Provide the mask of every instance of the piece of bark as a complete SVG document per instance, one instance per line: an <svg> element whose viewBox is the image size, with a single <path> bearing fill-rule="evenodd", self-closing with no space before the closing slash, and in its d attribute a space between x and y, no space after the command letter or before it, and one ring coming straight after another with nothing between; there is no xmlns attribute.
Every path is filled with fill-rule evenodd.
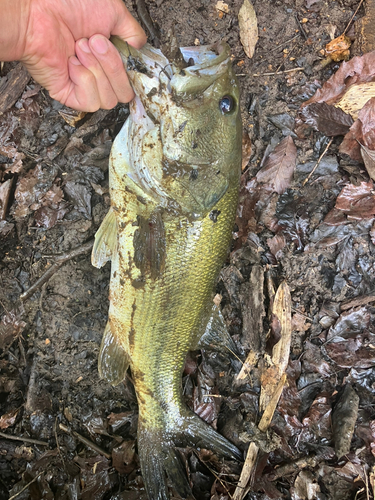
<svg viewBox="0 0 375 500"><path fill-rule="evenodd" d="M11 107L18 99L21 95L25 88L31 76L20 62L16 67L9 72L0 82L0 116Z"/></svg>
<svg viewBox="0 0 375 500"><path fill-rule="evenodd" d="M10 195L11 190L13 182L13 178L11 178L0 184L0 220L4 220L7 212Z"/></svg>
<svg viewBox="0 0 375 500"><path fill-rule="evenodd" d="M359 401L359 397L353 388L348 384L345 388L336 405L332 415L332 423L335 446L335 451L338 458L348 454L350 450L351 443L358 414Z"/></svg>
<svg viewBox="0 0 375 500"><path fill-rule="evenodd" d="M356 39L354 47L355 49L355 55L362 54L375 50L375 0L366 0L364 4L365 8L365 16L357 21L355 24Z"/></svg>
<svg viewBox="0 0 375 500"><path fill-rule="evenodd" d="M264 274L262 266L258 265L254 265L252 269L249 281L240 285L240 298L243 314L243 334L242 341L245 348L259 353L263 353L265 345L265 337L263 327L263 319L265 316L263 287L264 283Z"/></svg>
<svg viewBox="0 0 375 500"><path fill-rule="evenodd" d="M277 290L274 301L272 310L274 318L272 325L274 332L274 337L276 332L274 328L277 328L280 338L273 348L271 361L265 357L266 365L261 377L260 411L265 411L274 396L280 389L279 382L283 379L289 362L291 338L292 329L291 322L291 297L289 288L286 283L282 283Z"/></svg>

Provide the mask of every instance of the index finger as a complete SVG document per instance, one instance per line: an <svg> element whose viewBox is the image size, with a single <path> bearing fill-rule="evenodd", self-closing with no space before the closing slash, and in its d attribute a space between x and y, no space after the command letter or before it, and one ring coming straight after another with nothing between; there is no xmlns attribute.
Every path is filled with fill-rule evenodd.
<svg viewBox="0 0 375 500"><path fill-rule="evenodd" d="M141 48L147 41L146 35L144 31L140 25L130 13L123 3L124 2L120 2L118 12L117 20L114 26L111 31L111 35L116 35L126 41L132 46L137 49Z"/></svg>

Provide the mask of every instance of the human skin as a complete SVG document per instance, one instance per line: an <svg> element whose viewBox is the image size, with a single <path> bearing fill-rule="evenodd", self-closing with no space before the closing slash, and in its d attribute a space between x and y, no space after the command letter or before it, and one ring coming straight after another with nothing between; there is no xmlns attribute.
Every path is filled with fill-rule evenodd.
<svg viewBox="0 0 375 500"><path fill-rule="evenodd" d="M117 50L109 41L110 35L117 35L135 48L141 48L146 41L146 35L138 23L131 15L121 0L0 0L0 61L19 60L24 64L33 78L50 92L51 97L74 109L85 111L95 111L100 108L109 110L119 102L129 102L134 96L126 75L124 67Z"/></svg>

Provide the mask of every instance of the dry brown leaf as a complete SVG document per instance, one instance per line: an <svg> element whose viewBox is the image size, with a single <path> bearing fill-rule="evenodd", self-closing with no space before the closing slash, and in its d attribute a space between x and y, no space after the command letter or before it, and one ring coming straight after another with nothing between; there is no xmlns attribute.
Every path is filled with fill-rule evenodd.
<svg viewBox="0 0 375 500"><path fill-rule="evenodd" d="M361 148L361 154L367 171L371 179L375 180L375 151L370 149L365 146L361 144L360 146Z"/></svg>
<svg viewBox="0 0 375 500"><path fill-rule="evenodd" d="M329 104L336 104L343 96L352 85L367 82L375 81L375 50L366 54L352 58L350 61L342 63L340 67L336 73L330 77L328 81L324 83L323 87L316 92L312 98L311 98L302 105L303 107L313 102L326 102Z"/></svg>
<svg viewBox="0 0 375 500"><path fill-rule="evenodd" d="M349 130L339 148L340 153L348 154L353 160L361 161L362 159L360 148L360 144L361 144L372 150L375 150L375 96L369 100L359 112L358 117Z"/></svg>
<svg viewBox="0 0 375 500"><path fill-rule="evenodd" d="M337 62L345 60L346 62L350 56L350 50L351 42L350 38L343 34L328 43L325 48L325 55L330 57L333 61Z"/></svg>
<svg viewBox="0 0 375 500"><path fill-rule="evenodd" d="M291 136L286 136L276 147L267 158L263 167L256 175L256 180L260 183L268 185L276 193L281 194L290 186L296 164L297 150L295 145Z"/></svg>
<svg viewBox="0 0 375 500"><path fill-rule="evenodd" d="M353 123L352 117L341 109L332 105L328 105L325 101L321 103L313 103L301 109L301 115L306 123L318 131L328 136L346 135Z"/></svg>
<svg viewBox="0 0 375 500"><path fill-rule="evenodd" d="M341 109L346 113L350 114L355 121L358 117L358 113L371 98L375 96L375 81L373 81L351 86L345 93L342 97L334 106Z"/></svg>
<svg viewBox="0 0 375 500"><path fill-rule="evenodd" d="M240 32L240 39L246 54L251 59L254 53L256 44L258 40L258 30L256 13L252 4L248 0L244 0L239 12L238 16Z"/></svg>
<svg viewBox="0 0 375 500"><path fill-rule="evenodd" d="M74 127L86 116L87 112L79 111L69 108L65 107L65 108L57 112L59 112L59 113L68 125Z"/></svg>
<svg viewBox="0 0 375 500"><path fill-rule="evenodd" d="M361 182L361 184L357 186L353 184L346 185L342 190L336 200L335 208L342 211L347 215L355 219L372 218L375 213L375 201L374 186L372 181L368 182Z"/></svg>
<svg viewBox="0 0 375 500"><path fill-rule="evenodd" d="M17 415L19 411L19 407L18 409L14 410L2 415L0 418L0 429L6 429L14 424L16 420Z"/></svg>

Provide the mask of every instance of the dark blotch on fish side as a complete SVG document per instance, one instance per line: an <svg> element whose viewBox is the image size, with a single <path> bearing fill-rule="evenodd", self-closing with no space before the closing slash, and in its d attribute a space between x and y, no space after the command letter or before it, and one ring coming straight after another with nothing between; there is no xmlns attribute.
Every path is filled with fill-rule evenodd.
<svg viewBox="0 0 375 500"><path fill-rule="evenodd" d="M190 180L194 181L195 180L198 178L198 173L199 173L197 169L192 169L189 176Z"/></svg>
<svg viewBox="0 0 375 500"><path fill-rule="evenodd" d="M145 278L142 276L136 279L132 280L132 284L133 288L138 289L143 288L145 284Z"/></svg>
<svg viewBox="0 0 375 500"><path fill-rule="evenodd" d="M146 75L152 78L152 75L147 66L141 61L130 55L129 55L127 59L127 71L135 71Z"/></svg>
<svg viewBox="0 0 375 500"><path fill-rule="evenodd" d="M153 280L159 277L164 268L166 252L165 229L160 210L152 213L148 219L138 215L138 224L139 228L135 231L133 240L134 252L134 262L137 268L141 270L142 274L150 274Z"/></svg>
<svg viewBox="0 0 375 500"><path fill-rule="evenodd" d="M220 214L221 213L220 210L212 210L209 215L210 219L215 223L217 222L218 218L218 217Z"/></svg>
<svg viewBox="0 0 375 500"><path fill-rule="evenodd" d="M153 87L147 95L148 99L150 99L155 95L157 94L157 88L155 87Z"/></svg>

